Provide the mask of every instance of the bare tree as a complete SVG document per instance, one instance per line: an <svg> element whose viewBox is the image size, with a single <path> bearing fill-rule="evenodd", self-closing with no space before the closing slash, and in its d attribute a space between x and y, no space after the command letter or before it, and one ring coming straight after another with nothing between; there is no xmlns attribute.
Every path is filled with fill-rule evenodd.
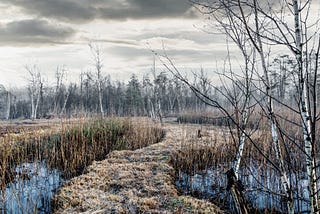
<svg viewBox="0 0 320 214"><path fill-rule="evenodd" d="M149 116L153 119L155 119L155 109L153 101L153 93L154 95L153 89L154 91L153 85L149 77L150 76L144 76L143 79L143 87L144 91L143 97L144 95L145 102L144 107L145 105L145 110L148 116Z"/></svg>
<svg viewBox="0 0 320 214"><path fill-rule="evenodd" d="M284 55L280 55L275 57L272 62L269 66L269 69L271 77L271 87L274 91L274 96L278 99L283 100L287 100L288 98L288 92L290 91L290 87L294 85L291 83L293 80L291 77L296 65L294 63L294 59L285 53Z"/></svg>
<svg viewBox="0 0 320 214"><path fill-rule="evenodd" d="M12 99L11 100L12 95L10 91L7 91L7 103L6 101L7 105L6 110L6 114L5 116L6 120L9 120L10 116L11 109Z"/></svg>
<svg viewBox="0 0 320 214"><path fill-rule="evenodd" d="M58 66L57 65L55 74L56 82L54 93L54 108L53 112L54 114L58 114L59 110L59 107L61 111L61 104L60 104L63 98L64 89L65 87L64 83L66 78L66 71L65 66Z"/></svg>
<svg viewBox="0 0 320 214"><path fill-rule="evenodd" d="M306 53L306 59L309 46L308 42L315 39L315 34L311 32L310 23L308 25L308 18L312 1L307 1L302 4L302 1L294 0L290 3L286 1L282 7L283 10L288 9L293 15L294 21L293 23L294 27L290 28L287 21L280 14L280 16L273 11L271 16L261 8L256 0L254 0L252 5L250 5L254 10L254 19L255 27L254 31L246 24L247 33L251 36L251 40L255 45L261 56L263 71L268 72L264 62L265 57L263 53L263 44L262 39L265 39L265 41L279 45L283 45L289 48L295 57L298 67L297 71L299 101L300 113L302 121L302 127L304 139L304 145L306 156L306 164L309 183L309 189L311 213L319 213L318 202L318 194L316 174L315 143L313 138L312 140L312 127L309 107L310 105L310 96L308 96L308 84L309 66L303 58L304 52ZM259 14L260 14L273 25L273 33L270 32L270 28L261 24ZM246 19L240 1L238 0L239 7L242 14L242 20L246 23ZM275 134L276 127L274 125L273 132L273 138L278 137ZM271 89L269 80L266 80L268 90ZM284 183L288 183L288 178L282 177ZM254 40L252 36L253 32L258 39ZM270 103L274 102L270 95L269 102ZM291 205L291 213L293 213L293 205ZM291 189L285 188L286 192L287 192ZM292 199L288 198L288 204ZM265 32L261 33L260 28ZM282 39L278 40L281 34ZM319 43L317 48L317 52L319 49ZM271 93L267 91L267 96ZM313 35L309 36L309 32ZM304 31L302 28L304 25ZM305 47L305 51L302 49Z"/></svg>
<svg viewBox="0 0 320 214"><path fill-rule="evenodd" d="M153 105L155 109L156 115L159 119L161 124L163 124L163 111L162 100L161 98L164 94L164 87L166 79L165 75L163 73L157 74L156 67L156 61L154 57L153 59L153 66L152 73L154 80L154 87L153 91L154 95L154 103Z"/></svg>
<svg viewBox="0 0 320 214"><path fill-rule="evenodd" d="M294 209L292 192L290 184L287 173L284 166L283 157L279 140L279 136L277 130L276 119L274 115L274 103L272 97L271 90L270 77L270 73L267 67L266 57L262 40L260 32L261 26L260 27L259 16L257 6L257 1L255 0L253 2L253 7L254 31L250 31L249 25L246 18L243 7L240 0L238 0L238 4L241 16L239 16L243 22L248 36L250 40L256 49L260 56L261 64L264 75L263 81L265 85L265 93L267 97L268 101L267 100L268 105L267 108L268 110L271 129L271 133L273 141L276 157L278 161L280 171L280 177L284 190L286 194L287 198L288 213L294 213ZM255 38L252 36L253 32L255 33Z"/></svg>
<svg viewBox="0 0 320 214"><path fill-rule="evenodd" d="M104 81L104 78L102 74L103 63L102 54L102 49L100 45L96 43L92 43L92 41L89 45L93 58L95 68L96 72L96 81L98 92L99 102L100 112L102 117L104 117L103 101L102 99L103 95L102 94L103 90L102 89Z"/></svg>
<svg viewBox="0 0 320 214"><path fill-rule="evenodd" d="M316 169L316 121L318 121L316 88L319 52L320 48L320 37L318 33L319 27L319 17L311 18L311 9L315 5L314 1L304 0L281 1L277 2L252 0L248 1L234 0L220 0L209 3L197 1L196 3L201 9L205 8L205 14L213 14L215 21L220 22L231 15L236 21L238 20L244 25L242 33L246 36L260 56L260 63L263 74L261 78L265 88L264 94L267 99L266 108L270 122L270 127L275 151L279 166L279 170L282 183L287 198L288 212L293 214L294 210L292 191L290 183L284 164L282 151L279 139L279 134L289 133L282 129L277 121L280 117L275 114L274 109L274 103L275 101L283 107L296 114L301 117L301 124L302 135L304 139L304 152L306 156L306 165L308 177L310 203L311 213L319 213L318 200L317 174ZM277 100L272 94L272 84L270 78L270 72L267 61L269 55L275 46L287 48L295 58L294 64L297 64L297 71L294 73L296 82L297 106L293 107L286 104L281 100ZM315 56L314 61L310 60L310 56ZM229 21L226 26L232 26Z"/></svg>
<svg viewBox="0 0 320 214"><path fill-rule="evenodd" d="M40 100L41 92L43 85L40 72L38 67L34 64L35 65L26 65L25 68L29 74L29 84L28 89L31 102L31 119L33 120L37 118L37 113L39 105Z"/></svg>

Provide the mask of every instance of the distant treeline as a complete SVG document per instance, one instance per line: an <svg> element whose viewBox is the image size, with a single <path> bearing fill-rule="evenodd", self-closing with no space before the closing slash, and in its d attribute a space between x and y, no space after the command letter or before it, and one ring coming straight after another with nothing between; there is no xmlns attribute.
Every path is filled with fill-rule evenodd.
<svg viewBox="0 0 320 214"><path fill-rule="evenodd" d="M57 73L57 81L56 85L45 85L42 81L41 76L39 73L32 76L33 80L30 83L27 88L8 90L2 86L0 88L0 110L2 119L28 118L32 119L39 118L48 118L60 116L66 117L92 115L101 113L99 98L99 93L97 85L97 81L92 73L85 73L81 74L79 83L67 83L63 82L61 73ZM103 79L101 90L103 114L106 116L148 116L153 117L176 114L183 111L190 110L200 110L205 108L204 104L198 100L194 93L186 85L164 73L161 73L152 77L145 76L140 80L133 74L128 82L114 81L108 76Z"/></svg>

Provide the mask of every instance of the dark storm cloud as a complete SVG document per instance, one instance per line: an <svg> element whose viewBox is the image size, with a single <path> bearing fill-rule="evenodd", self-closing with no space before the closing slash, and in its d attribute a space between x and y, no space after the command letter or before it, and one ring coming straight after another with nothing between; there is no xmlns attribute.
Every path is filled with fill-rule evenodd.
<svg viewBox="0 0 320 214"><path fill-rule="evenodd" d="M154 18L171 17L193 17L196 15L191 10L192 7L188 0L141 0L106 0L30 0L26 1L20 0L0 0L0 2L16 6L22 8L24 12L42 17L53 18L60 20L77 23L93 21L91 20L96 19L117 20L132 19Z"/></svg>
<svg viewBox="0 0 320 214"><path fill-rule="evenodd" d="M177 17L181 17L190 18L195 17L195 13L192 9L192 5L186 0L174 0L176 1L168 0L128 0L123 2L123 5L117 4L113 5L113 7L102 7L98 9L102 18L109 19L125 19L130 18L134 19L153 18Z"/></svg>
<svg viewBox="0 0 320 214"><path fill-rule="evenodd" d="M41 43L62 43L68 38L69 38L75 34L75 31L71 28L52 24L44 20L39 20L30 19L26 20L15 21L0 25L0 43L13 44L27 44L34 43L32 44Z"/></svg>

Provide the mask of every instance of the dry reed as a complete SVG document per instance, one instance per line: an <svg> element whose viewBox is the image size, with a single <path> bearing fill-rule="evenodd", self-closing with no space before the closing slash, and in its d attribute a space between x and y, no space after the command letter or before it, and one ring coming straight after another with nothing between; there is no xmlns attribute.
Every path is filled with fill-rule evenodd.
<svg viewBox="0 0 320 214"><path fill-rule="evenodd" d="M84 171L86 166L90 164L95 160L102 160L110 151L127 149L132 150L141 148L150 144L159 142L164 137L164 131L160 128L149 123L142 125L136 125L132 119L128 118L125 119L115 118L113 119L103 119L79 120L78 123L73 123L61 122L59 131L36 132L24 134L17 136L13 134L9 134L1 138L0 155L0 187L4 188L7 183L11 182L18 177L14 170L16 166L22 163L27 162L45 161L48 166L62 170L64 178L69 178L80 174Z"/></svg>

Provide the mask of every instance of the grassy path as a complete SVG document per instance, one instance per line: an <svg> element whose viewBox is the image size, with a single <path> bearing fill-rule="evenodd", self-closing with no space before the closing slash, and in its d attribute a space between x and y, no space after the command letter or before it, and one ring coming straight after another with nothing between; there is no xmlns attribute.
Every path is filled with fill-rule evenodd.
<svg viewBox="0 0 320 214"><path fill-rule="evenodd" d="M54 200L56 208L55 213L222 213L211 203L193 198L188 196L179 196L174 184L174 170L168 163L169 156L172 151L179 149L184 138L186 129L178 125L170 124L165 127L167 133L165 139L160 143L149 146L145 148L133 151L115 151L109 154L105 160L95 162L87 168L87 173L72 179L64 184L59 193L55 196Z"/></svg>

